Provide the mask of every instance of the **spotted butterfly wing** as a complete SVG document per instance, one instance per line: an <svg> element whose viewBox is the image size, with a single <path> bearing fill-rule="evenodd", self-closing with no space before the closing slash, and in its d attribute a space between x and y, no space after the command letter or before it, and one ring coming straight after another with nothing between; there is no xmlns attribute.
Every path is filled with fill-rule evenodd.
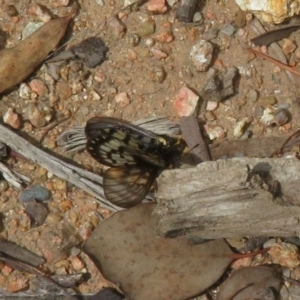
<svg viewBox="0 0 300 300"><path fill-rule="evenodd" d="M135 205L139 203L144 199L159 173L159 169L149 168L149 166L142 167L140 166L128 168L129 167L112 167L105 171L103 185L104 183L104 191L106 198L118 206L125 207L130 207Z"/></svg>
<svg viewBox="0 0 300 300"><path fill-rule="evenodd" d="M164 135L158 135L152 132L133 125L127 122L112 118L102 117L104 118L93 118L88 121L85 130L87 141L86 147L91 156L99 162L112 168L105 171L103 185L105 195L108 200L117 205L123 207L130 207L140 202L144 199L159 173L170 165L174 159L180 155L185 147L185 143L182 140Z"/></svg>

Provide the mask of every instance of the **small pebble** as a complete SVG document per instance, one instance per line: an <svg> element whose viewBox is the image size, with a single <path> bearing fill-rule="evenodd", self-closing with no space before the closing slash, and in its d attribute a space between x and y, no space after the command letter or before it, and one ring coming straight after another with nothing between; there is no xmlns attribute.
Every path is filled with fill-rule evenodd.
<svg viewBox="0 0 300 300"><path fill-rule="evenodd" d="M39 185L35 185L26 190L22 191L20 196L19 199L21 202L25 202L35 199L39 201L46 201L50 200L51 196L52 196L50 191L44 188L43 186Z"/></svg>
<svg viewBox="0 0 300 300"><path fill-rule="evenodd" d="M236 14L234 18L234 22L235 26L238 26L236 27L241 28L245 26L246 24L246 14L243 10L239 9Z"/></svg>
<svg viewBox="0 0 300 300"><path fill-rule="evenodd" d="M80 271L85 266L83 261L79 258L77 257L79 256L74 256L70 258L71 263L74 270L76 271Z"/></svg>
<svg viewBox="0 0 300 300"><path fill-rule="evenodd" d="M56 94L61 100L65 100L72 96L72 89L68 82L64 81L58 81L56 85Z"/></svg>
<svg viewBox="0 0 300 300"><path fill-rule="evenodd" d="M299 264L299 259L298 257L299 255L297 246L296 246L292 244L282 242L280 243L276 243L272 245L268 253L272 259L272 263L279 264L284 267L293 268L297 267Z"/></svg>
<svg viewBox="0 0 300 300"><path fill-rule="evenodd" d="M164 52L160 50L155 48L151 48L150 51L152 53L153 57L160 60L165 58L168 57L168 56L169 55Z"/></svg>
<svg viewBox="0 0 300 300"><path fill-rule="evenodd" d="M20 85L19 92L19 96L23 99L30 99L31 97L31 90L29 86L27 84L23 83Z"/></svg>
<svg viewBox="0 0 300 300"><path fill-rule="evenodd" d="M167 7L165 1L166 0L149 0L147 4L147 8L150 13L157 14L162 14L167 11Z"/></svg>
<svg viewBox="0 0 300 300"><path fill-rule="evenodd" d="M203 72L207 70L211 62L213 53L213 48L212 44L204 40L200 40L197 44L193 46L190 52L190 57L194 64L197 70Z"/></svg>
<svg viewBox="0 0 300 300"><path fill-rule="evenodd" d="M202 18L201 13L200 12L196 12L193 17L193 22L196 22L194 23L199 22L203 19Z"/></svg>
<svg viewBox="0 0 300 300"><path fill-rule="evenodd" d="M166 0L169 6L172 7L180 1L178 0Z"/></svg>
<svg viewBox="0 0 300 300"><path fill-rule="evenodd" d="M263 245L263 249L269 248L270 247L276 243L276 239L275 238L271 238L267 240Z"/></svg>
<svg viewBox="0 0 300 300"><path fill-rule="evenodd" d="M199 96L194 93L193 91L186 87L182 87L176 97L174 101L174 107L180 117L186 116L190 116L195 110L197 106L199 100Z"/></svg>
<svg viewBox="0 0 300 300"><path fill-rule="evenodd" d="M220 126L214 126L206 124L204 126L206 133L210 140L221 139L225 137L226 135L226 133L224 129Z"/></svg>
<svg viewBox="0 0 300 300"><path fill-rule="evenodd" d="M126 32L126 25L118 18L114 16L115 17L111 16L113 17L109 18L108 27L112 33L115 37L120 38L124 37L124 36Z"/></svg>
<svg viewBox="0 0 300 300"><path fill-rule="evenodd" d="M48 210L44 203L39 202L33 199L30 199L32 200L26 202L25 207L25 211L30 218L31 220L32 227L36 227L41 226L44 222L48 214Z"/></svg>
<svg viewBox="0 0 300 300"><path fill-rule="evenodd" d="M119 107L124 107L130 104L130 98L129 98L127 93L126 92L122 92L118 94L117 94L114 99L115 99L116 103L117 103L121 106Z"/></svg>
<svg viewBox="0 0 300 300"><path fill-rule="evenodd" d="M55 224L59 223L62 219L63 218L60 214L56 213L49 213L46 219L46 223L49 224Z"/></svg>
<svg viewBox="0 0 300 300"><path fill-rule="evenodd" d="M174 39L174 37L171 31L167 30L169 31L160 32L162 33L157 34L154 38L157 42L164 43L169 43L173 41Z"/></svg>
<svg viewBox="0 0 300 300"><path fill-rule="evenodd" d="M240 121L235 124L233 131L233 135L238 138L242 136L244 132L247 127L252 121L253 120L252 117L245 117Z"/></svg>
<svg viewBox="0 0 300 300"><path fill-rule="evenodd" d="M209 30L203 33L202 38L203 40L208 41L213 39L217 37L219 29L215 27L214 27Z"/></svg>
<svg viewBox="0 0 300 300"><path fill-rule="evenodd" d="M283 40L282 51L283 51L285 55L287 55L294 52L297 47L297 46L293 40L287 38Z"/></svg>
<svg viewBox="0 0 300 300"><path fill-rule="evenodd" d="M219 102L212 101L208 101L206 107L206 111L213 111L217 109L219 104L217 103Z"/></svg>
<svg viewBox="0 0 300 300"><path fill-rule="evenodd" d="M258 97L258 93L255 89L251 89L247 94L247 101L251 103L252 103L256 102Z"/></svg>
<svg viewBox="0 0 300 300"><path fill-rule="evenodd" d="M3 121L6 125L7 124L16 129L19 129L21 126L21 120L20 116L17 113L16 114L12 108L9 108L3 117Z"/></svg>
<svg viewBox="0 0 300 300"><path fill-rule="evenodd" d="M37 20L44 22L42 23L46 23L50 21L51 20L51 16L50 11L46 8L47 7L36 3L33 3L29 8L27 12L32 15L36 16L39 19Z"/></svg>
<svg viewBox="0 0 300 300"><path fill-rule="evenodd" d="M156 67L155 67L151 70L150 75L151 80L155 82L162 83L165 79L167 75L165 70L162 66L158 66Z"/></svg>
<svg viewBox="0 0 300 300"><path fill-rule="evenodd" d="M70 256L76 256L80 254L81 250L80 248L76 247L72 247L70 251Z"/></svg>
<svg viewBox="0 0 300 300"><path fill-rule="evenodd" d="M45 96L48 92L48 90L44 82L40 79L34 79L30 81L29 85L32 91L36 93L37 95L41 96Z"/></svg>
<svg viewBox="0 0 300 300"><path fill-rule="evenodd" d="M8 181L2 180L0 182L0 194L6 191L9 187L8 183L6 182Z"/></svg>
<svg viewBox="0 0 300 300"><path fill-rule="evenodd" d="M139 44L140 38L137 34L129 34L127 38L130 45L134 47L135 47Z"/></svg>
<svg viewBox="0 0 300 300"><path fill-rule="evenodd" d="M44 22L29 22L25 27L23 30L22 35L22 40L24 40L26 38L42 26L44 25Z"/></svg>
<svg viewBox="0 0 300 300"><path fill-rule="evenodd" d="M225 27L220 31L223 33L228 36L232 36L234 34L235 30L236 30L234 26L230 24L226 24Z"/></svg>
<svg viewBox="0 0 300 300"><path fill-rule="evenodd" d="M135 1L137 0L124 0L124 7L127 7L137 2Z"/></svg>
<svg viewBox="0 0 300 300"><path fill-rule="evenodd" d="M148 38L147 40L146 38L145 44L147 47L151 47L155 45L155 40L152 38Z"/></svg>
<svg viewBox="0 0 300 300"><path fill-rule="evenodd" d="M298 59L300 59L300 47L296 49L295 52L295 57Z"/></svg>
<svg viewBox="0 0 300 300"><path fill-rule="evenodd" d="M142 20L141 24L139 26L139 34L143 37L149 36L153 34L155 31L156 26L155 25L155 21L153 19L149 18L145 19L147 20Z"/></svg>
<svg viewBox="0 0 300 300"><path fill-rule="evenodd" d="M289 122L289 118L290 119L288 111L284 109L280 109L275 115L274 117L274 121L276 125L281 126L282 126Z"/></svg>
<svg viewBox="0 0 300 300"><path fill-rule="evenodd" d="M258 104L265 107L275 105L277 102L277 100L275 96L273 95L268 96L262 97L258 99Z"/></svg>
<svg viewBox="0 0 300 300"><path fill-rule="evenodd" d="M40 107L32 103L30 103L25 109L23 113L24 113L24 117L28 120L29 120L32 125L38 128L45 126L52 118L52 110L47 107L46 107L43 109Z"/></svg>

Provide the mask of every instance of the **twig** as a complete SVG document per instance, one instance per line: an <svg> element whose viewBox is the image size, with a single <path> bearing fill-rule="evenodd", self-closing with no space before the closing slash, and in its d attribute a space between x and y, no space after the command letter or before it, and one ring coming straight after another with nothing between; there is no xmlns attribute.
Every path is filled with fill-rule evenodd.
<svg viewBox="0 0 300 300"><path fill-rule="evenodd" d="M70 119L71 115L66 115L64 116L59 118L54 121L48 125L42 128L43 132L42 136L38 140L41 144L42 142L49 131L51 130L61 123L69 119Z"/></svg>
<svg viewBox="0 0 300 300"><path fill-rule="evenodd" d="M0 171L2 174L5 180L9 182L11 184L18 189L22 189L24 183L29 183L30 181L31 180L27 177L23 175L9 169L6 165L1 162L0 163Z"/></svg>
<svg viewBox="0 0 300 300"><path fill-rule="evenodd" d="M273 55L276 55L281 62L285 64L287 63L287 60L280 46L275 42L271 44L270 45L270 49L274 54L270 53ZM262 34L266 33L266 31L263 27L259 20L256 18L255 17L250 26L257 34ZM291 74L287 71L286 70L287 75L292 82L295 82L295 79L292 74Z"/></svg>
<svg viewBox="0 0 300 300"><path fill-rule="evenodd" d="M299 140L300 130L298 130L295 132L287 138L279 149L274 151L269 157L273 157L275 155L282 155L284 151L284 149L287 145L292 146L290 145L295 143L298 142L299 142ZM296 139L296 141L293 143L292 142L292 139ZM297 137L298 139L298 141L297 141Z"/></svg>
<svg viewBox="0 0 300 300"><path fill-rule="evenodd" d="M300 72L296 70L296 68L295 67L291 67L269 56L261 52L255 50L251 48L246 49L256 55L261 57L265 59L278 66L283 68L288 71L298 76L300 76Z"/></svg>
<svg viewBox="0 0 300 300"><path fill-rule="evenodd" d="M71 183L92 195L100 202L102 206L112 211L117 211L121 209L114 205L107 200L104 195L102 185L102 177L96 174L89 172L78 167L44 151L33 145L28 141L1 124L0 125L0 141L4 142L13 150L21 154L28 159L43 167L56 176Z"/></svg>

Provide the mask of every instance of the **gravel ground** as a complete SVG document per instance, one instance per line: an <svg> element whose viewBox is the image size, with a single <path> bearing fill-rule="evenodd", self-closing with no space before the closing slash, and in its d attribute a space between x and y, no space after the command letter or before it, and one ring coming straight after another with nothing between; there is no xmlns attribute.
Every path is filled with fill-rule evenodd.
<svg viewBox="0 0 300 300"><path fill-rule="evenodd" d="M68 30L65 41L73 37L67 47L77 44L87 37L101 37L109 49L106 60L99 66L89 69L80 61L72 60L51 66L44 64L28 79L14 90L1 96L0 111L2 117L8 112L16 127L35 139L40 140L43 135L43 127L63 116L71 117L47 133L42 142L42 146L56 152L62 153L56 145L56 136L73 125L84 125L89 118L97 115L112 116L132 121L147 117L165 115L174 121L179 118L173 103L181 87L187 86L198 94L202 89L212 69L221 70L234 66L238 68L240 75L235 85L235 94L228 99L217 104L215 109L204 112L207 132L217 130L219 140L226 137L235 138L233 129L237 122L249 116L251 121L248 127L253 137L289 135L299 127L299 99L298 86L290 81L286 73L278 67L260 58L256 58L246 49L250 39L257 35L250 27L252 14L241 15L234 0L222 1L209 0L198 9L201 13L200 22L187 25L176 20L175 16L178 3L170 0L166 13L149 14L146 4L137 11L129 12L121 0L98 0L94 1L79 1L79 9ZM9 158L8 165L13 169L29 177L33 184L40 184L52 192L52 198L47 203L49 214L42 226L32 228L23 204L19 200L20 192L3 181L0 182L1 236L13 241L46 258L45 268L56 274L69 274L81 272L91 272L92 278L78 286L81 293L94 293L107 284L90 260L80 250L80 246L90 233L110 212L103 210L92 197L54 176L43 168L21 158ZM22 36L24 28L29 22L37 22L52 14L62 16L69 11L72 4L64 0L41 0L38 7L34 1L0 0L0 43L7 48L17 44ZM0 284L3 290L11 293L28 288L28 276L0 263ZM209 71L200 72L190 56L191 48L204 37L214 48ZM289 121L281 126L267 126L258 119L261 109L275 104L288 110ZM68 157L94 172L101 172L101 166L95 164L85 152ZM296 48L286 56L292 66L298 63L300 37L292 34L291 39ZM246 24L241 23L244 17Z"/></svg>

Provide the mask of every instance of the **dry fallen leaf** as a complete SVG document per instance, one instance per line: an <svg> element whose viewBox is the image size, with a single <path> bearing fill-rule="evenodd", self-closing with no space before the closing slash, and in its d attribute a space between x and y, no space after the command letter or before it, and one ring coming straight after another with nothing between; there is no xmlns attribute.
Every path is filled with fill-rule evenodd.
<svg viewBox="0 0 300 300"><path fill-rule="evenodd" d="M21 82L30 75L47 56L57 45L65 33L69 22L76 10L76 6L74 6L70 13L67 16L54 19L48 22L14 47L7 49L0 50L0 93L4 92Z"/></svg>
<svg viewBox="0 0 300 300"><path fill-rule="evenodd" d="M266 295L272 293L272 290L279 291L282 283L282 279L278 271L273 268L269 266L258 266L254 267L245 267L233 272L230 277L226 280L224 284L221 288L218 295L216 300L234 300L257 299L265 299L261 295Z"/></svg>
<svg viewBox="0 0 300 300"><path fill-rule="evenodd" d="M219 279L231 261L236 258L225 241L221 239L197 245L192 245L187 238L178 238L170 239L158 237L155 232L157 217L151 214L156 204L142 204L126 210L120 211L101 223L87 240L84 246L84 251L92 257L104 276L113 283L118 284L128 298L140 300L174 300L187 299L204 291Z"/></svg>

